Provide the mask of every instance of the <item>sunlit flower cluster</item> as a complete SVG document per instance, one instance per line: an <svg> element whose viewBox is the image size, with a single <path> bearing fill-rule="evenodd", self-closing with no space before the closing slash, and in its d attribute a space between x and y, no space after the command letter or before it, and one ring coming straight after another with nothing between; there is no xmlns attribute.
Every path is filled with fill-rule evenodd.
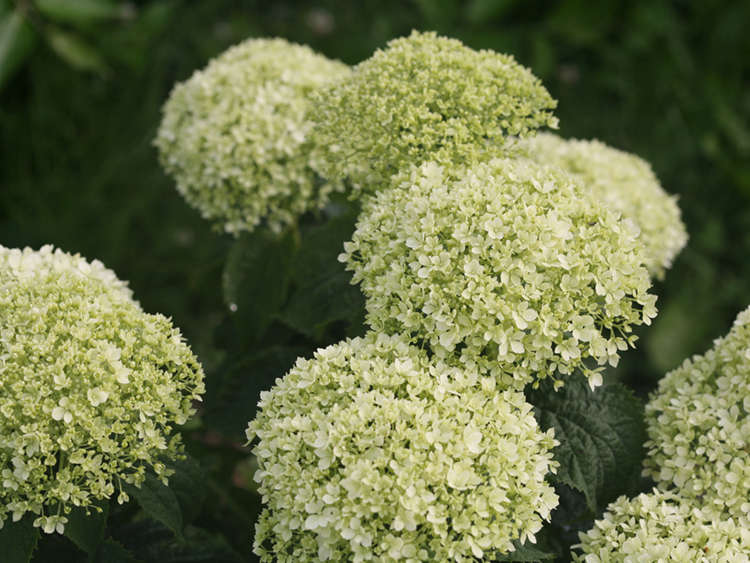
<svg viewBox="0 0 750 563"><path fill-rule="evenodd" d="M0 454L0 528L9 517L16 521L28 512L37 515L34 524L49 533L63 531L67 515L73 506L87 507L118 492L121 502L128 497L121 491L123 483L140 484L149 468L165 481L169 475L163 460L181 455L182 447L174 426L184 423L194 411L192 404L203 393L203 372L180 333L165 316L146 314L132 298L129 288L99 262L91 262L46 246L37 251L0 248Z"/></svg>
<svg viewBox="0 0 750 563"><path fill-rule="evenodd" d="M318 351L312 360L299 359L295 367L268 392L261 393L258 416L248 427L248 440L257 440L254 450L260 468L256 475L266 507L256 527L255 549L263 561L468 561L513 549L512 540L532 540L558 499L544 477L556 467L550 449L556 444L551 431L541 432L522 393L497 388L495 379L474 371L452 367L396 336L370 333L364 338L348 340Z"/></svg>
<svg viewBox="0 0 750 563"><path fill-rule="evenodd" d="M646 407L649 439L645 473L654 478L663 488L674 488L697 504L728 510L732 515L750 520L750 308L739 314L729 334L715 342L713 348L701 356L694 356L662 379L656 392Z"/></svg>
<svg viewBox="0 0 750 563"><path fill-rule="evenodd" d="M299 215L324 204L331 191L342 187L323 180L320 176L320 148L310 142L309 135L312 123L308 118L311 94L323 85L347 75L350 69L342 63L330 60L306 47L288 43L281 39L251 39L229 49L188 80L175 86L164 108L163 119L155 142L160 152L160 160L166 171L176 179L178 192L205 217L232 234L253 229L262 222L277 230L290 223Z"/></svg>
<svg viewBox="0 0 750 563"><path fill-rule="evenodd" d="M488 146L501 151L508 136L523 136L542 126L557 126L551 111L557 104L533 74L510 56L487 50L475 51L457 40L414 31L409 37L392 40L385 49L376 51L370 58L357 65L349 77L319 92L314 117L317 124L314 135L328 154L326 173L329 177L348 176L363 191L376 191L393 174L425 160L466 163L476 160Z"/></svg>
<svg viewBox="0 0 750 563"><path fill-rule="evenodd" d="M493 368L503 385L521 387L533 380L579 370L586 374L592 387L601 384L601 375L594 366L616 365L620 352L633 344L632 326L648 323L656 315L655 296L648 293L650 282L632 226L593 201L560 169L542 167L530 161L497 159L467 168L426 163L394 179L396 185L377 194L363 210L352 238L339 259L345 262L366 295L367 321L378 332L407 334L417 343L427 343L438 357L460 356L465 365L481 364Z"/></svg>
<svg viewBox="0 0 750 563"><path fill-rule="evenodd" d="M581 563L747 563L750 559L750 529L747 524L707 508L697 508L694 503L675 494L654 489L651 493L640 495L632 499L623 496L609 505L602 518L596 521L592 529L579 535L581 543L575 546L580 552L573 552L573 561Z"/></svg>
<svg viewBox="0 0 750 563"><path fill-rule="evenodd" d="M633 221L640 230L639 238L644 247L647 267L654 276L661 278L687 242L687 235L675 197L669 195L664 191L649 164L637 156L610 147L598 141L565 140L551 133L541 133L521 142L522 151L537 162L559 166L576 177L583 187L590 190L592 195L614 210Z"/></svg>

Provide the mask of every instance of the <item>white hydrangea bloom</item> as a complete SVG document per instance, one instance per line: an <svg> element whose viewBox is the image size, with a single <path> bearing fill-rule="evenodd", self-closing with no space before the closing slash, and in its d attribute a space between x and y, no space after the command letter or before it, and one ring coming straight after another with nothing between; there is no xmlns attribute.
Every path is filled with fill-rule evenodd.
<svg viewBox="0 0 750 563"><path fill-rule="evenodd" d="M368 201L341 258L366 296L367 321L374 330L391 334L404 333L418 343L427 344L440 359L458 355L465 365L492 369L504 384L519 388L536 379L582 370L593 388L602 383L598 366L618 363L619 353L635 342L631 326L649 323L656 313L654 296L648 293L650 280L641 255L641 248L630 225L586 196L566 173L525 160L496 159L467 169L428 163L394 178L394 185Z"/></svg>
<svg viewBox="0 0 750 563"><path fill-rule="evenodd" d="M88 507L97 500L109 498L124 482L139 485L150 467L166 482L168 475L161 458L181 456L182 446L174 426L184 423L194 411L192 404L203 392L203 371L178 331L164 316L146 314L134 300L128 286L102 265L46 246L37 251L0 248L0 452L0 528L8 517L17 520L30 511L38 516L33 524L48 533L63 533L69 511L75 506Z"/></svg>
<svg viewBox="0 0 750 563"><path fill-rule="evenodd" d="M646 444L648 451L644 472L665 487L674 487L684 496L721 509L725 508L735 515L750 519L750 307L738 315L728 335L715 341L713 348L701 356L694 356L664 377L646 407L646 417L649 440Z"/></svg>
<svg viewBox="0 0 750 563"><path fill-rule="evenodd" d="M252 230L264 220L275 231L294 221L299 214L323 206L332 190L342 189L342 185L323 181L319 176L320 149L308 140L312 123L307 116L311 104L310 96L316 89L349 73L349 68L342 63L330 60L306 47L289 43L282 39L251 39L229 49L188 80L175 86L164 108L163 119L155 141L160 153L160 160L167 172L176 179L178 192L206 218L220 225L229 233Z"/></svg>
<svg viewBox="0 0 750 563"><path fill-rule="evenodd" d="M408 37L393 39L387 46L356 66L349 76L319 91L313 113L316 124L313 134L327 155L326 172L329 177L349 177L354 183L354 189L370 194L384 186L391 175L426 160L467 163L482 158L488 146L501 151L507 139L527 135L544 126L557 127L557 119L551 114L557 103L530 70L517 63L512 56L488 50L473 50L455 39L441 37L434 33L413 31Z"/></svg>
<svg viewBox="0 0 750 563"><path fill-rule="evenodd" d="M622 496L609 505L602 518L596 521L589 531L579 534L580 543L574 546L573 562L580 563L747 563L750 559L750 531L747 521L738 520L710 509L696 507L693 501L684 499L672 492L665 492L655 489L650 493L640 495L632 499Z"/></svg>
<svg viewBox="0 0 750 563"><path fill-rule="evenodd" d="M687 243L688 237L675 196L671 196L664 191L649 164L637 156L612 148L597 140L565 140L551 133L542 133L519 142L522 152L537 162L559 166L576 177L584 188L591 190L592 195L613 210L634 222L640 230L640 239L645 247L646 265L653 276L661 279L677 255Z"/></svg>
<svg viewBox="0 0 750 563"><path fill-rule="evenodd" d="M342 342L317 351L312 361L303 359L269 391L261 394L258 417L248 425L248 440L257 440L253 452L257 457L259 490L267 506L256 527L255 551L264 562L345 561L469 561L512 549L512 539L532 541L558 500L545 477L558 466L552 459L553 431L541 432L522 393L497 388L495 379L437 361L399 337L370 333L365 337Z"/></svg>

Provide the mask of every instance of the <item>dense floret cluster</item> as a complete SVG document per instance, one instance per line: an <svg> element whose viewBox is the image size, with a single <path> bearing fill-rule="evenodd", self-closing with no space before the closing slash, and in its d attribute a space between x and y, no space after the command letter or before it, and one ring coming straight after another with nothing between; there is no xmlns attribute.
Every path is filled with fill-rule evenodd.
<svg viewBox="0 0 750 563"><path fill-rule="evenodd" d="M394 173L427 160L466 163L474 161L491 146L495 152L502 149L508 136L523 136L542 126L557 126L551 111L557 104L533 74L510 56L486 50L476 51L465 46L458 40L440 37L433 33L413 32L409 37L392 40L384 50L378 50L368 59L356 66L349 77L318 93L315 114L317 144L327 151L326 175L330 177L349 176L362 191L375 192Z"/></svg>
<svg viewBox="0 0 750 563"><path fill-rule="evenodd" d="M164 108L163 119L155 142L160 152L160 160L166 171L176 179L178 192L207 219L214 222L230 233L251 230L264 221L275 231L294 221L298 215L323 205L332 191L342 186L325 181L319 176L321 162L320 149L308 139L313 124L308 118L311 94L325 84L347 75L350 71L346 65L328 59L306 47L288 43L281 39L251 39L229 49L188 80L175 86Z"/></svg>
<svg viewBox="0 0 750 563"><path fill-rule="evenodd" d="M592 529L580 535L579 553L573 553L573 561L581 563L650 563L659 562L692 563L747 563L750 559L750 529L741 522L706 508L696 508L693 503L675 494L654 489L652 493L640 495L632 499L621 497L609 505L603 517L596 521Z"/></svg>
<svg viewBox="0 0 750 563"><path fill-rule="evenodd" d="M366 205L340 260L345 261L366 296L367 322L378 332L409 335L414 342L427 343L438 357L460 356L465 365L481 364L494 370L503 384L519 388L536 379L582 370L593 388L602 382L596 365L616 364L620 353L634 342L631 327L649 322L656 315L655 296L648 293L650 282L632 226L593 201L562 171L519 159L496 159L467 168L427 163L394 179L395 186L381 192Z"/></svg>
<svg viewBox="0 0 750 563"><path fill-rule="evenodd" d="M248 439L258 440L254 450L260 468L256 476L266 507L257 526L255 548L262 561L472 561L486 554L513 550L513 539L532 539L558 500L544 476L556 467L550 449L556 444L551 431L541 432L522 393L497 388L495 379L437 361L399 337L369 333L366 337L345 341L318 351L312 360L301 360L271 391L262 393L257 418L248 426Z"/></svg>
<svg viewBox="0 0 750 563"><path fill-rule="evenodd" d="M551 133L541 133L521 142L522 152L534 160L543 164L556 165L573 174L583 187L590 190L593 196L615 211L632 220L640 230L639 238L644 247L647 267L654 276L661 278L687 242L687 235L675 198L664 191L649 164L637 156L612 148L598 141L565 140Z"/></svg>
<svg viewBox="0 0 750 563"><path fill-rule="evenodd" d="M0 248L0 479L0 526L10 517L16 520L28 512L38 515L34 524L47 532L63 532L67 513L75 506L87 507L120 491L123 501L122 483L140 484L149 468L165 481L169 475L163 460L181 455L181 441L173 430L193 413L192 401L199 400L203 390L203 370L168 318L145 313L132 298L129 288L99 262L91 262L45 246L38 251Z"/></svg>
<svg viewBox="0 0 750 563"><path fill-rule="evenodd" d="M674 487L686 498L694 499L699 504L727 510L733 515L750 520L750 308L739 314L729 334L715 342L713 348L701 356L694 356L662 379L658 389L646 407L649 439L645 473L654 478L662 487Z"/></svg>

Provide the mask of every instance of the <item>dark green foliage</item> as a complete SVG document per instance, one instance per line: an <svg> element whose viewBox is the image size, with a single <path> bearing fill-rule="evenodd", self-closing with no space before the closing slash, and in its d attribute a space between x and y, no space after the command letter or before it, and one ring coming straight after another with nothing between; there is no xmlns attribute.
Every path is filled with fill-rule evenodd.
<svg viewBox="0 0 750 563"><path fill-rule="evenodd" d="M348 240L353 231L357 213L356 209L346 208L341 215L334 216L324 223L315 225L302 233L302 239L293 267L293 277L295 288L279 316L282 322L315 342L325 341L325 331L335 323L344 323L349 329L347 335L358 335L364 322L364 299L358 287L351 285L351 275L337 259L338 255L343 252L343 241Z"/></svg>
<svg viewBox="0 0 750 563"><path fill-rule="evenodd" d="M499 556L494 560L497 562L533 562L544 561L554 559L554 554L543 550L529 543L522 544L518 541L514 541L515 550L511 553Z"/></svg>
<svg viewBox="0 0 750 563"><path fill-rule="evenodd" d="M6 522L4 526L0 531L0 560L4 563L28 563L31 559L32 554L39 538L39 530L33 527L34 516L28 514L17 522Z"/></svg>
<svg viewBox="0 0 750 563"><path fill-rule="evenodd" d="M254 417L260 392L269 389L277 378L282 377L293 365L296 358L310 354L309 348L299 347L275 346L242 358L218 372L206 397L207 408L204 416L207 425L238 442L244 440L244 431L249 421Z"/></svg>
<svg viewBox="0 0 750 563"><path fill-rule="evenodd" d="M638 483L646 436L642 403L623 385L615 383L605 385L592 392L584 377L570 377L562 389L555 392L549 382L543 382L539 389L529 393L529 399L535 408L535 413L542 429L554 428L556 439L561 443L555 450L554 455L560 466L553 480L584 493L589 508L592 513L597 513L609 502Z"/></svg>
<svg viewBox="0 0 750 563"><path fill-rule="evenodd" d="M246 344L254 344L263 334L268 327L274 316L286 299L295 247L293 232L288 230L278 236L263 229L258 229L252 233L242 235L232 247L228 255L222 278L225 301Z"/></svg>
<svg viewBox="0 0 750 563"><path fill-rule="evenodd" d="M91 507L87 515L85 509L79 508L74 509L67 517L68 521L65 527L65 536L71 540L78 548L92 555L96 554L104 540L109 507L109 503L100 503L97 507L102 511L97 511L95 507Z"/></svg>
<svg viewBox="0 0 750 563"><path fill-rule="evenodd" d="M180 540L184 539L183 528L197 517L207 493L205 486L205 476L201 468L196 461L189 457L183 460L166 463L167 467L173 470L174 474L169 477L169 484L165 486L157 476L148 472L141 487L127 486L126 491L135 500L146 515L164 525Z"/></svg>
<svg viewBox="0 0 750 563"><path fill-rule="evenodd" d="M245 560L237 553L220 537L205 530L191 526L186 528L183 540L177 539L167 528L152 520L141 520L119 530L119 536L124 544L134 555L139 560L149 563L240 563Z"/></svg>

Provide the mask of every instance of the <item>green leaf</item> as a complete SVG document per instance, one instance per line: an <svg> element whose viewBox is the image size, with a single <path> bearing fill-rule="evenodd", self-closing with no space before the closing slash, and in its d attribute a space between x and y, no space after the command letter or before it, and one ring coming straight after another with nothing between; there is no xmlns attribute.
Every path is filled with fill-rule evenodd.
<svg viewBox="0 0 750 563"><path fill-rule="evenodd" d="M58 56L72 66L80 70L91 71L103 73L107 70L107 66L104 60L97 50L89 44L79 35L62 30L58 28L50 27L46 33L46 37L50 46Z"/></svg>
<svg viewBox="0 0 750 563"><path fill-rule="evenodd" d="M185 536L183 540L178 540L159 524L151 520L144 520L127 525L119 531L123 542L136 556L145 561L163 563L241 563L245 560L231 548L224 539L206 530L188 525L185 531Z"/></svg>
<svg viewBox="0 0 750 563"><path fill-rule="evenodd" d="M68 521L65 527L64 535L70 539L77 547L90 554L94 554L97 550L104 539L106 525L109 509L109 503L103 502L96 506L89 507L89 514L86 514L86 509L79 507L74 509L67 515Z"/></svg>
<svg viewBox="0 0 750 563"><path fill-rule="evenodd" d="M220 382L207 393L206 401L207 409L204 415L206 424L222 433L226 436L239 441L244 439L244 432L248 423L255 415L260 392L269 389L277 378L283 377L293 365L297 357L307 355L311 351L302 347L276 346L261 351L238 361L222 372L216 374L215 379L221 378Z"/></svg>
<svg viewBox="0 0 750 563"><path fill-rule="evenodd" d="M128 550L118 542L108 537L101 545L95 560L96 563L139 563L139 560Z"/></svg>
<svg viewBox="0 0 750 563"><path fill-rule="evenodd" d="M258 229L254 232L244 234L234 243L228 255L223 274L223 289L225 302L232 312L236 327L252 342L258 341L286 299L290 278L290 270L295 251L295 242L292 232L288 231L278 235L263 229Z"/></svg>
<svg viewBox="0 0 750 563"><path fill-rule="evenodd" d="M303 239L294 265L293 278L295 287L288 301L279 315L279 319L288 326L314 340L320 341L326 329L334 323L343 322L348 327L356 328L362 325L364 320L364 298L359 288L351 284L351 273L346 271L344 265L338 262L338 257L343 251L343 242L349 239L353 231L357 216L357 211L353 209L341 215L330 219L324 224L313 227L303 234Z"/></svg>
<svg viewBox="0 0 750 563"><path fill-rule="evenodd" d="M529 543L522 544L518 541L514 539L513 543L516 548L512 552L498 556L495 560L497 562L537 562L537 561L554 559L555 554L544 551Z"/></svg>
<svg viewBox="0 0 750 563"><path fill-rule="evenodd" d="M60 23L64 23L76 25L83 25L99 21L120 18L128 14L127 10L124 6L105 0L35 0L34 4L41 14Z"/></svg>
<svg viewBox="0 0 750 563"><path fill-rule="evenodd" d="M24 15L17 10L13 10L0 16L0 89L10 77L23 63L30 53L36 41L36 33L29 24Z"/></svg>
<svg viewBox="0 0 750 563"><path fill-rule="evenodd" d="M131 485L126 485L126 492L137 501L140 506L147 515L162 523L174 533L178 538L182 538L183 518L179 501L174 491L164 484L153 473L147 473L145 480L139 488Z"/></svg>
<svg viewBox="0 0 750 563"><path fill-rule="evenodd" d="M529 393L529 401L534 405L536 416L542 429L554 428L556 438L561 444L555 449L554 456L561 465L552 479L584 493L590 511L596 513L610 500L623 493L639 479L646 437L642 403L625 387L619 383L607 384L593 392L589 389L585 377L569 377L561 391L555 392L549 382L543 382L539 389Z"/></svg>
<svg viewBox="0 0 750 563"><path fill-rule="evenodd" d="M169 488L174 492L182 513L183 525L189 524L200 514L203 503L207 495L206 482L206 476L202 468L194 458L189 456L182 460L172 461L166 465L176 472L169 477Z"/></svg>
<svg viewBox="0 0 750 563"><path fill-rule="evenodd" d="M4 525L0 530L0 561L3 563L28 563L30 560L39 538L39 529L33 526L34 515L28 514L17 522L7 520Z"/></svg>

